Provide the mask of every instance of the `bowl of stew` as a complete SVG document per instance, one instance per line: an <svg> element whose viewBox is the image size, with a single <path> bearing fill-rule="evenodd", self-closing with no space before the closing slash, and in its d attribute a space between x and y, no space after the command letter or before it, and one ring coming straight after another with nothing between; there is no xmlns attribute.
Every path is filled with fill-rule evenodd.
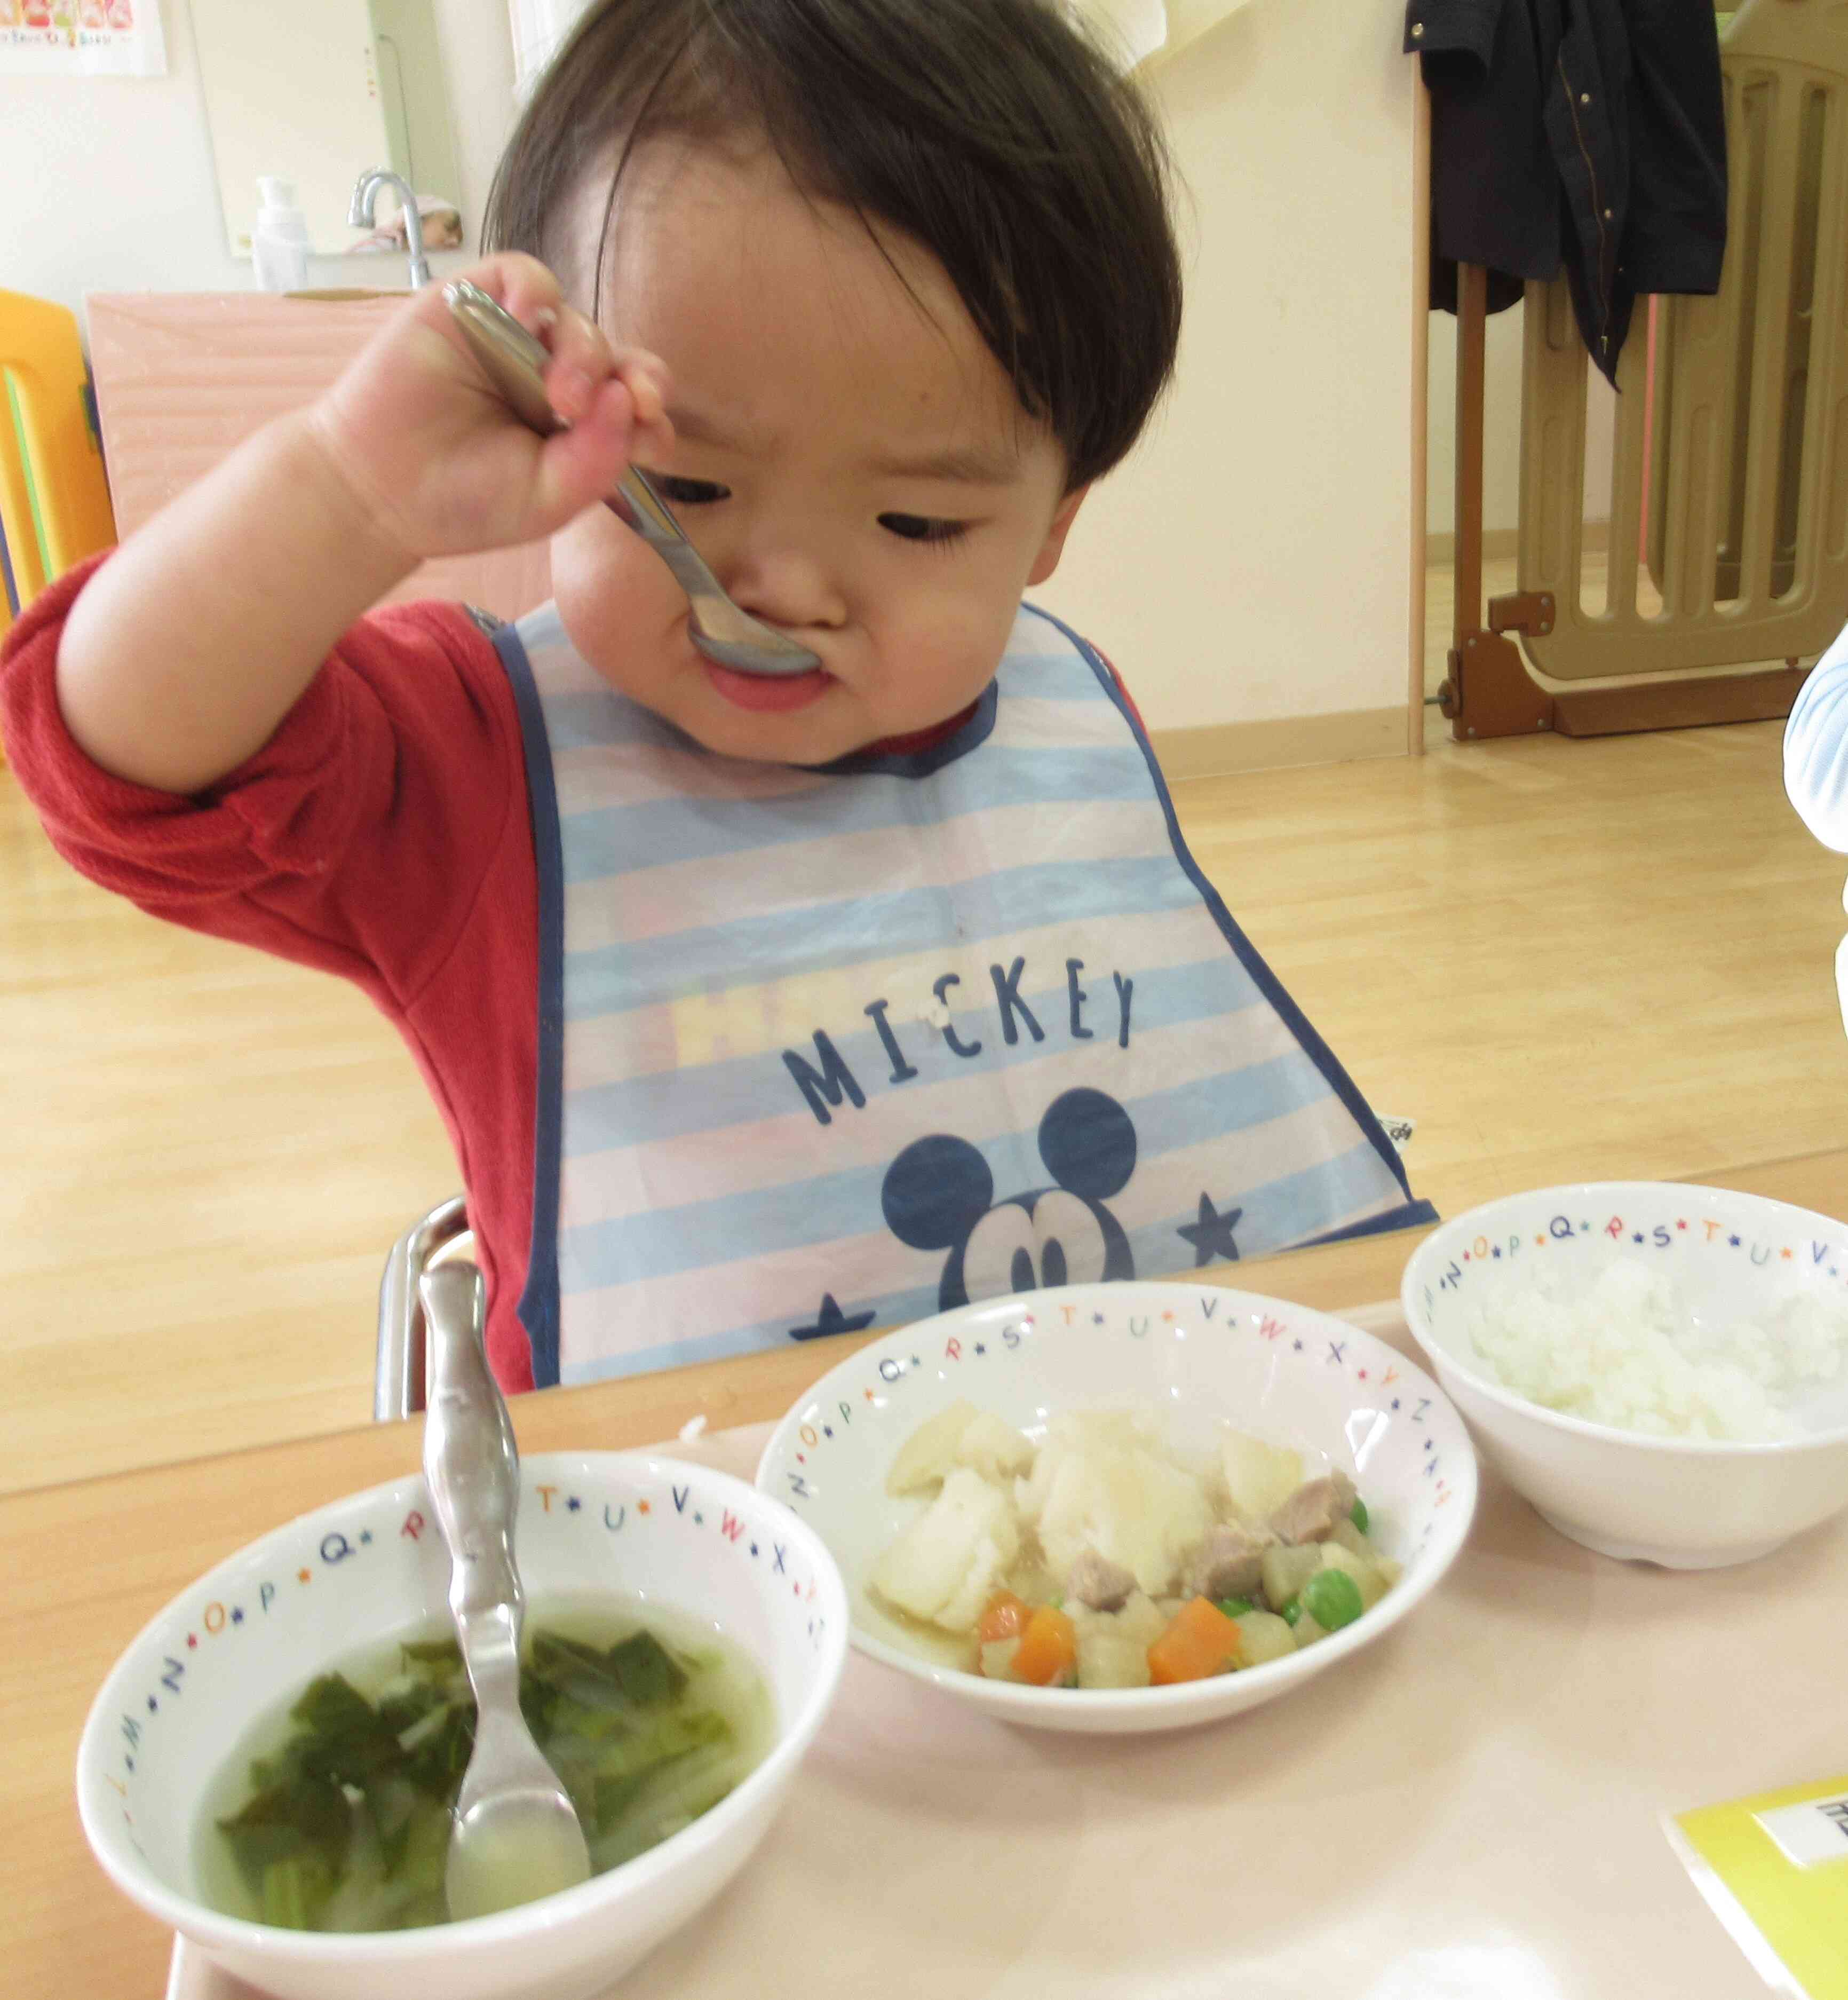
<svg viewBox="0 0 1848 2000"><path fill-rule="evenodd" d="M1360 1327L1288 1301L1211 1286L1131 1282L1062 1287L972 1304L893 1333L852 1353L791 1408L765 1447L757 1480L822 1536L844 1577L857 1651L1005 1722L1070 1733L1133 1734L1180 1728L1229 1717L1289 1693L1394 1630L1436 1589L1465 1544L1476 1498L1476 1460L1461 1419L1439 1386L1403 1352Z"/></svg>

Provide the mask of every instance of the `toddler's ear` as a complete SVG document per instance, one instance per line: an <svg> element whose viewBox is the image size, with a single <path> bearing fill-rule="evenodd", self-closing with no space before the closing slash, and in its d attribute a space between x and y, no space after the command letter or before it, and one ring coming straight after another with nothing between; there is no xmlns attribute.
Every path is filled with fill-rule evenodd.
<svg viewBox="0 0 1848 2000"><path fill-rule="evenodd" d="M1066 496L1055 515L1027 579L1029 586L1039 585L1053 575L1059 562L1067 533L1090 488L1088 483L1075 489Z"/></svg>

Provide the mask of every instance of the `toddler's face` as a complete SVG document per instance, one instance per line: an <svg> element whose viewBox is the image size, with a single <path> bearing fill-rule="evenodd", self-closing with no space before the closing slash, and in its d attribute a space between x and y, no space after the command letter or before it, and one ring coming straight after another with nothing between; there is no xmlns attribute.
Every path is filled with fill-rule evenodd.
<svg viewBox="0 0 1848 2000"><path fill-rule="evenodd" d="M640 149L624 175L619 227L606 262L602 325L615 343L651 349L672 371L673 461L649 466L701 554L740 606L813 649L823 666L792 682L742 676L709 663L690 643L685 600L657 558L604 509L582 515L553 543L554 592L566 627L582 655L614 686L722 755L812 764L945 720L973 700L994 672L1024 589L1050 575L1082 494L1066 493L1062 448L1027 417L938 262L914 242L888 235L882 252L852 214L806 197L769 154L727 155L662 141ZM588 288L602 201L593 186L563 262Z"/></svg>

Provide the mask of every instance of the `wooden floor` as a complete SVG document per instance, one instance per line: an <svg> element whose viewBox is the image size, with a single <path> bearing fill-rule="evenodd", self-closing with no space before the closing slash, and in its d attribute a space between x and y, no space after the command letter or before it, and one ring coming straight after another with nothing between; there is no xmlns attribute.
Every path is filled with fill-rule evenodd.
<svg viewBox="0 0 1848 2000"><path fill-rule="evenodd" d="M1848 1146L1848 1061L1831 970L1843 918L1840 861L1811 842L1783 797L1777 724L1578 742L1539 738L1458 749L1435 727L1427 757L1192 781L1177 799L1185 830L1233 909L1378 1109L1418 1120L1409 1159L1415 1187L1448 1213L1507 1190L1590 1175L1673 1178L1741 1168ZM379 1273L393 1236L456 1181L447 1140L393 1030L338 983L163 926L77 880L50 852L7 773L0 774L0 1355L12 1390L0 1491L347 1426L368 1417Z"/></svg>

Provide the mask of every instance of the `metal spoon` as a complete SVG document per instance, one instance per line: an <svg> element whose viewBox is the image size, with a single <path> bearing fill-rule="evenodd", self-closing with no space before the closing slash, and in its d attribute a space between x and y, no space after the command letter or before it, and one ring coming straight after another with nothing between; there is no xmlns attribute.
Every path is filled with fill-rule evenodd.
<svg viewBox="0 0 1848 2000"><path fill-rule="evenodd" d="M422 1464L435 1513L452 1558L449 1605L477 1707L473 1748L454 1811L446 1871L446 1894L452 1919L484 1915L580 1884L591 1873L587 1843L574 1805L532 1738L519 1706L518 1654L524 1604L512 1545L518 1495L518 1453L510 1418L485 1359L482 1276L473 1265L455 1261L425 1272L419 1284L428 1332L428 1401Z"/></svg>
<svg viewBox="0 0 1848 2000"><path fill-rule="evenodd" d="M775 677L803 674L820 666L819 656L740 610L730 599L687 537L667 505L643 472L630 465L605 503L660 556L688 596L693 643L710 659L739 672ZM463 279L445 285L444 298L478 363L516 415L542 436L564 427L545 392L542 377L551 356L543 345L488 293Z"/></svg>

